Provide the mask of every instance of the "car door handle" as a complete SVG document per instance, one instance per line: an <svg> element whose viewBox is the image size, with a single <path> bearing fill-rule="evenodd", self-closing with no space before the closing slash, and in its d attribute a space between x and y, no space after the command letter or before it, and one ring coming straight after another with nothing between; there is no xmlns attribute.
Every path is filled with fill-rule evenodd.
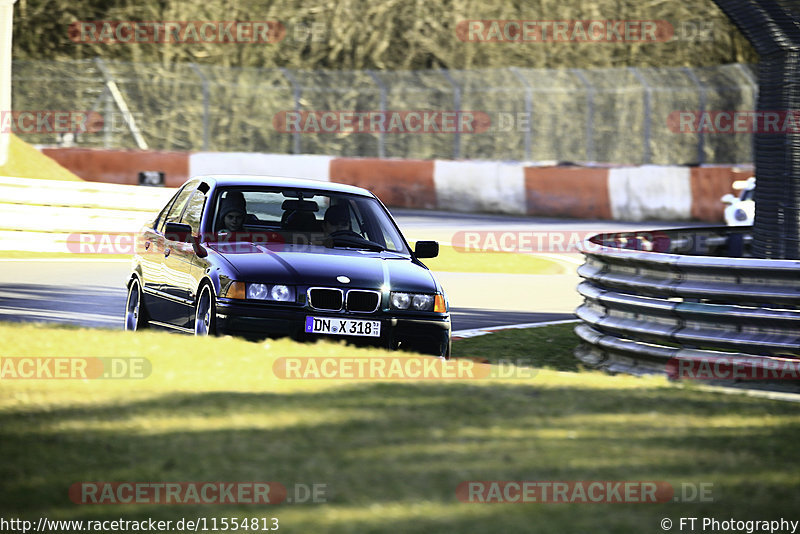
<svg viewBox="0 0 800 534"><path fill-rule="evenodd" d="M170 255L171 249L167 248L166 247L164 254L165 257L168 257Z"/></svg>

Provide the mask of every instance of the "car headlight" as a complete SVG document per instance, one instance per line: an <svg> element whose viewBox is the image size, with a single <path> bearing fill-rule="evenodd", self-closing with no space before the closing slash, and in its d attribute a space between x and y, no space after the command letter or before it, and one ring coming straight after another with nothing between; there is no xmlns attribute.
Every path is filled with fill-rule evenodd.
<svg viewBox="0 0 800 534"><path fill-rule="evenodd" d="M267 298L268 294L268 290L267 285L263 284L256 283L252 283L247 285L247 290L246 294L248 299L252 299L263 300Z"/></svg>
<svg viewBox="0 0 800 534"><path fill-rule="evenodd" d="M397 292L391 292L391 304L392 308L401 309L406 309L410 306L411 300L411 295L407 293Z"/></svg>
<svg viewBox="0 0 800 534"><path fill-rule="evenodd" d="M434 311L435 295L429 294L423 294L399 292L391 292L390 303L392 308L401 310L412 309L418 311Z"/></svg>
<svg viewBox="0 0 800 534"><path fill-rule="evenodd" d="M295 299L295 292L293 286L278 284L271 286L267 284L257 283L246 283L237 281L233 281L224 292L222 296L233 299L262 300L284 302L293 302Z"/></svg>
<svg viewBox="0 0 800 534"><path fill-rule="evenodd" d="M433 303L434 299L433 295L419 294L413 296L412 301L412 305L414 309L422 311L430 311L433 307Z"/></svg>
<svg viewBox="0 0 800 534"><path fill-rule="evenodd" d="M289 301L291 298L291 292L288 286L284 285L276 285L272 287L270 293L271 299L277 301Z"/></svg>

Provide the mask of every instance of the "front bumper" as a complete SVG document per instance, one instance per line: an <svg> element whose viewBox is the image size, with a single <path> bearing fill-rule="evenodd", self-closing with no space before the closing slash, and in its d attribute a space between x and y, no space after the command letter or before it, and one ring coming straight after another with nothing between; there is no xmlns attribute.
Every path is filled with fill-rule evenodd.
<svg viewBox="0 0 800 534"><path fill-rule="evenodd" d="M373 313L329 312L296 306L265 305L239 302L219 299L216 309L216 333L239 336L254 339L289 337L302 341L325 339L337 341L343 340L356 345L377 346L393 350L398 349L437 355L447 355L450 342L451 326L449 314L406 314L381 311ZM381 337L314 334L305 333L306 316L347 319L379 320L381 324Z"/></svg>

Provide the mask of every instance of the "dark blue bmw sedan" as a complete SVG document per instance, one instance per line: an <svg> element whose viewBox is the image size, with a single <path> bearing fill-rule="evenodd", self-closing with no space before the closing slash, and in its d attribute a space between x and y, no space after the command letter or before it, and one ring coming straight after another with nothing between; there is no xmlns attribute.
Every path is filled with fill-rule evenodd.
<svg viewBox="0 0 800 534"><path fill-rule="evenodd" d="M385 206L370 191L349 185L290 178L227 175L196 177L185 183L161 211L137 236L132 271L129 281L124 328L135 331L152 325L201 335L230 334L253 338L289 336L301 341L324 337L450 357L450 319L447 298L437 279L419 259L438 256L438 242L418 241L412 251Z"/></svg>

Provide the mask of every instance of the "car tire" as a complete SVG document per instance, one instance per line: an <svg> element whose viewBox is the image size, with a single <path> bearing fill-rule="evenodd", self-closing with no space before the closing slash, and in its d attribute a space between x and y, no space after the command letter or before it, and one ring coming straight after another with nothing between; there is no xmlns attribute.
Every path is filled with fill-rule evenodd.
<svg viewBox="0 0 800 534"><path fill-rule="evenodd" d="M199 293L195 310L194 333L197 336L215 335L216 327L215 321L216 317L215 302L211 289L208 285L203 285Z"/></svg>
<svg viewBox="0 0 800 534"><path fill-rule="evenodd" d="M132 331L141 330L147 328L149 319L142 296L142 292L140 282L138 278L133 278L129 284L126 305L124 328L127 331Z"/></svg>

